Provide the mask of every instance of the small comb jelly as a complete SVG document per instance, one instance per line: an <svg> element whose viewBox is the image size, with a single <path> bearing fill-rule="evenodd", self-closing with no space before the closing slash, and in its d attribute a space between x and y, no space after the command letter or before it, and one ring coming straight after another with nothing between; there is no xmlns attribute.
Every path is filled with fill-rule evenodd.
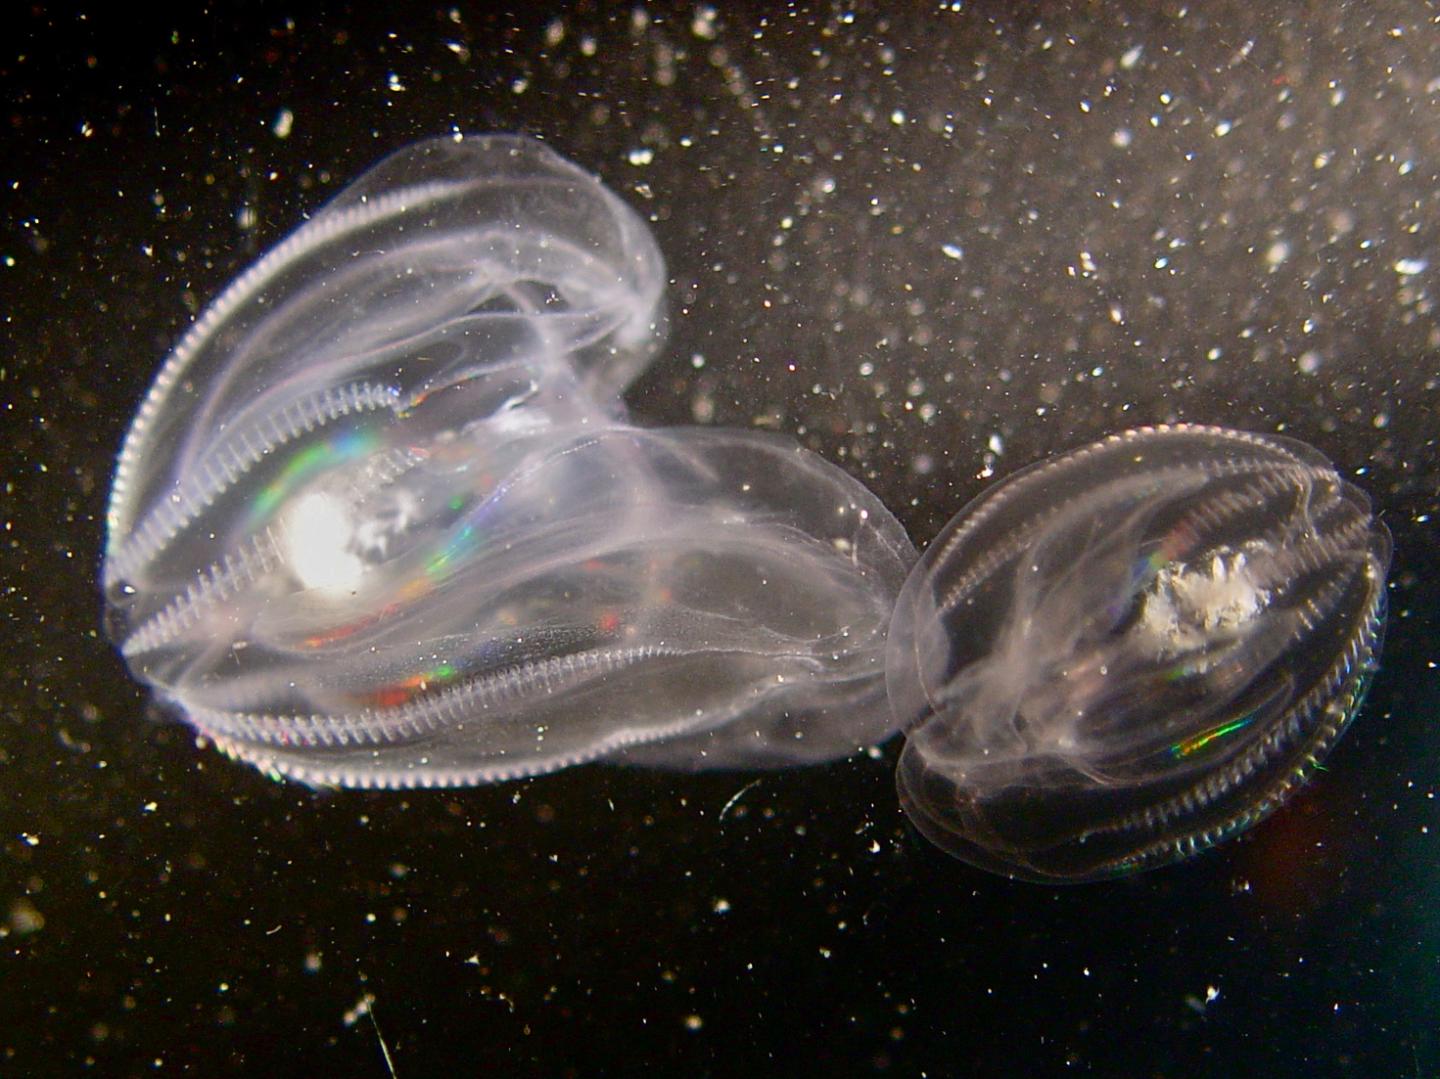
<svg viewBox="0 0 1440 1079"><path fill-rule="evenodd" d="M1186 857L1255 823L1284 801L1339 739L1363 698L1380 646L1391 544L1387 529L1372 518L1369 500L1313 448L1294 440L1198 425L1136 429L1027 468L988 489L951 521L924 554L902 591L890 631L886 678L890 700L907 733L897 778L903 808L925 836L960 859L1012 877L1056 882L1098 879Z"/></svg>

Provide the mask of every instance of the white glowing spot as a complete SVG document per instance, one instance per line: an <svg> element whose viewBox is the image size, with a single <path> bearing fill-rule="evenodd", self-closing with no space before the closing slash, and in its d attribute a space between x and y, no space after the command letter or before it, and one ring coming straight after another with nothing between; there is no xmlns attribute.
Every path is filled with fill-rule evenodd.
<svg viewBox="0 0 1440 1079"><path fill-rule="evenodd" d="M1402 276L1415 276L1425 271L1428 267L1428 260L1421 258L1404 258L1396 261L1393 265L1393 271Z"/></svg>
<svg viewBox="0 0 1440 1079"><path fill-rule="evenodd" d="M355 526L345 504L333 495L322 492L313 492L298 499L285 515L285 531L289 566L304 588L340 592L354 591L363 573L363 563L349 548Z"/></svg>

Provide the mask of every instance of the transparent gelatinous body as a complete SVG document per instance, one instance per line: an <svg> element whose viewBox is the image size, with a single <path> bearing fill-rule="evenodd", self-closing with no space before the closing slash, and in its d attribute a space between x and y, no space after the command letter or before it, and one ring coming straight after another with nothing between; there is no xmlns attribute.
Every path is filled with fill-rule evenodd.
<svg viewBox="0 0 1440 1079"><path fill-rule="evenodd" d="M111 631L133 671L226 752L311 783L369 786L467 784L531 774L602 756L684 768L829 760L881 739L894 728L884 696L884 638L894 600L915 553L895 519L855 480L790 442L755 432L636 428L628 423L619 395L659 345L664 264L644 222L594 178L531 139L499 136L425 141L382 161L245 273L200 317L163 367L137 415L120 457L110 506L104 577Z"/></svg>
<svg viewBox="0 0 1440 1079"><path fill-rule="evenodd" d="M908 733L897 776L903 807L927 837L966 862L1019 878L1062 881L1094 879L1181 858L1255 822L1280 803L1339 738L1364 694L1380 643L1391 539L1365 498L1316 450L1296 441L1207 427L1176 426L1135 430L1030 467L985 492L944 529L906 582L891 628L886 674L891 702Z"/></svg>

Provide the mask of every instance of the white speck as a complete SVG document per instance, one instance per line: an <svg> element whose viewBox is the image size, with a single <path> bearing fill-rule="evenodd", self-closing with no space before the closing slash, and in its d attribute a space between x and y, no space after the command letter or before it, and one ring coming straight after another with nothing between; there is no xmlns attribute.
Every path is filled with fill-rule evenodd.
<svg viewBox="0 0 1440 1079"><path fill-rule="evenodd" d="M1319 368L1321 364L1321 356L1316 350L1307 350L1296 359L1297 366L1302 373L1313 375Z"/></svg>
<svg viewBox="0 0 1440 1079"><path fill-rule="evenodd" d="M1120 59L1120 67L1125 70L1132 70L1136 65L1140 59L1143 53L1143 45L1137 44L1125 52Z"/></svg>
<svg viewBox="0 0 1440 1079"><path fill-rule="evenodd" d="M287 108L281 108L277 114L271 126L273 134L278 138L285 139L291 134L293 128L294 116L293 112Z"/></svg>
<svg viewBox="0 0 1440 1079"><path fill-rule="evenodd" d="M1119 149L1124 149L1129 147L1133 141L1133 134L1128 128L1119 128L1112 133L1110 141L1113 147Z"/></svg>
<svg viewBox="0 0 1440 1079"><path fill-rule="evenodd" d="M715 8L708 6L704 6L697 9L691 23L691 32L696 37L707 41L714 40L717 35L715 24L716 14Z"/></svg>
<svg viewBox="0 0 1440 1079"><path fill-rule="evenodd" d="M998 433L993 433L989 436L988 443L988 449L994 454L999 455L1004 452L1004 448L1002 436Z"/></svg>
<svg viewBox="0 0 1440 1079"><path fill-rule="evenodd" d="M28 899L22 898L16 900L10 907L6 926L0 926L0 939L12 931L20 936L26 936L42 930L46 922L44 916Z"/></svg>
<svg viewBox="0 0 1440 1079"><path fill-rule="evenodd" d="M1282 240L1276 240L1267 250L1265 257L1266 263L1272 267L1280 265L1289 257L1291 250L1289 244Z"/></svg>
<svg viewBox="0 0 1440 1079"><path fill-rule="evenodd" d="M957 261L963 259L964 255L964 249L955 243L947 243L942 245L941 250L944 255L949 258Z"/></svg>
<svg viewBox="0 0 1440 1079"><path fill-rule="evenodd" d="M1233 123L1227 119L1216 124L1214 131L1215 137L1225 137L1233 128Z"/></svg>
<svg viewBox="0 0 1440 1079"><path fill-rule="evenodd" d="M1393 271L1402 276L1413 276L1424 272L1428 267L1428 260L1421 258L1404 258L1396 261L1393 265Z"/></svg>
<svg viewBox="0 0 1440 1079"><path fill-rule="evenodd" d="M630 150L627 155L627 159L630 164L634 166L642 166L650 164L654 158L654 153L653 149L646 147L639 147Z"/></svg>
<svg viewBox="0 0 1440 1079"><path fill-rule="evenodd" d="M1109 316L1112 322L1116 325L1121 325L1124 321L1124 311L1120 304L1112 302L1109 306Z"/></svg>
<svg viewBox="0 0 1440 1079"><path fill-rule="evenodd" d="M407 89L400 77L397 73L392 72L387 74L387 88L393 92L403 92Z"/></svg>
<svg viewBox="0 0 1440 1079"><path fill-rule="evenodd" d="M903 125L906 121L906 115L904 111L897 108L890 115L890 119L891 123L897 126Z"/></svg>

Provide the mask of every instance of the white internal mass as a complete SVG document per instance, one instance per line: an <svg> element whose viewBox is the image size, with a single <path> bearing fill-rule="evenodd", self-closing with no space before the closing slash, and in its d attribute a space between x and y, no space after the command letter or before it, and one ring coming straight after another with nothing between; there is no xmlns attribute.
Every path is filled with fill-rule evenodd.
<svg viewBox="0 0 1440 1079"><path fill-rule="evenodd" d="M348 505L335 494L315 490L295 500L284 516L284 543L290 569L304 588L335 592L352 592L359 584L364 568L363 560L351 549L355 526Z"/></svg>
<svg viewBox="0 0 1440 1079"><path fill-rule="evenodd" d="M1244 552L1222 549L1212 554L1208 561L1193 565L1177 561L1166 564L1156 574L1142 602L1141 616L1134 632L1161 655L1173 655L1200 650L1209 645L1241 635L1246 625L1261 615L1269 604L1269 592L1258 584Z"/></svg>
<svg viewBox="0 0 1440 1079"><path fill-rule="evenodd" d="M409 530L421 514L421 501L409 491L391 486L363 507L363 518L354 523L350 547L372 562L382 560L390 556L392 542Z"/></svg>

